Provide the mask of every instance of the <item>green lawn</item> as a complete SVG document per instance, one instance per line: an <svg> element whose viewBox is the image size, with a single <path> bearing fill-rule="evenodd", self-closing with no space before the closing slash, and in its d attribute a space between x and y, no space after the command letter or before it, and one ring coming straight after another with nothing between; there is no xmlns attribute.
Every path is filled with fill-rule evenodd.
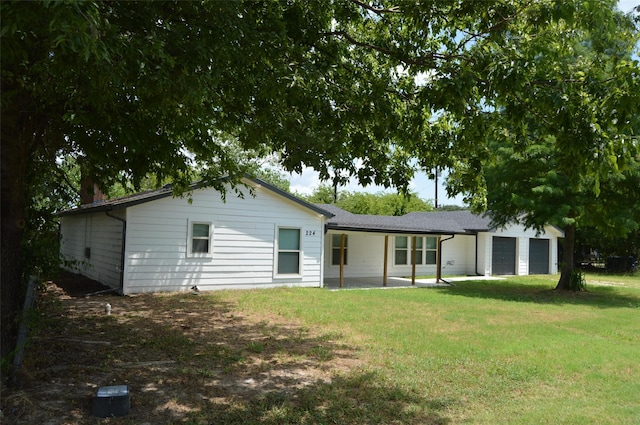
<svg viewBox="0 0 640 425"><path fill-rule="evenodd" d="M504 281L478 281L458 283L454 287L331 291L315 289L287 289L219 292L202 297L215 302L230 302L247 311L265 311L296 322L351 346L365 365L334 381L290 400L243 407L245 411L262 410L265 417L277 418L273 423L351 423L544 424L640 424L640 276L587 275L587 291L580 293L559 293L553 290L558 276L539 276L512 278ZM315 399L311 410L309 399Z"/></svg>

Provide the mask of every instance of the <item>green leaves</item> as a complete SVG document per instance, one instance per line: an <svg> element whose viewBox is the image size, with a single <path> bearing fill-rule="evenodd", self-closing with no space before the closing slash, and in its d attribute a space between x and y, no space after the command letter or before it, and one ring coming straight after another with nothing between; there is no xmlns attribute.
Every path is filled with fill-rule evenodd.
<svg viewBox="0 0 640 425"><path fill-rule="evenodd" d="M241 177L251 165L247 157L275 154L289 172L312 166L326 179L356 177L363 184L375 183L405 189L416 169L450 168L449 193L462 193L478 208L496 206L490 184L500 187L499 196L519 201L503 210L515 216L540 203L566 202L588 187L591 197L604 197L606 181L626 170L634 159L629 143L640 127L638 62L630 58L637 49L638 32L629 18L612 12L613 3L598 1L491 1L479 2L398 2L392 7L351 1L229 2L2 2L3 138L25 147L23 161L67 155L89 158L89 171L101 182L133 181L137 186L151 173L160 181L174 180L177 187L186 187L194 166L212 182L222 176ZM504 180L536 175L520 192L505 190Z"/></svg>
<svg viewBox="0 0 640 425"><path fill-rule="evenodd" d="M306 200L313 203L319 203L334 204L338 207L355 214L383 215L390 216L398 216L406 214L410 212L429 211L433 210L432 204L419 198L415 193L409 193L405 195L398 193L379 193L375 194L360 192L348 192L342 191L334 192L334 188L328 185L320 185L312 194L306 197ZM333 199L335 194L337 194L337 200Z"/></svg>
<svg viewBox="0 0 640 425"><path fill-rule="evenodd" d="M637 162L636 141L639 131L637 106L640 102L638 86L640 69L631 56L637 49L638 32L629 19L613 11L613 5L600 2L570 3L535 2L510 23L510 33L501 43L478 41L476 75L484 79L477 102L486 105L484 117L474 118L485 123L486 134L475 134L489 146L489 157L483 160L483 172L487 186L487 205L498 224L519 218L526 226L537 227L547 222L563 225L574 223L581 225L598 223L611 230L624 221L617 218L623 216L635 221L634 227L640 226L640 215L627 205L640 203L640 199L628 183L636 179L637 169L629 169L628 165ZM619 203L624 192L627 201Z"/></svg>

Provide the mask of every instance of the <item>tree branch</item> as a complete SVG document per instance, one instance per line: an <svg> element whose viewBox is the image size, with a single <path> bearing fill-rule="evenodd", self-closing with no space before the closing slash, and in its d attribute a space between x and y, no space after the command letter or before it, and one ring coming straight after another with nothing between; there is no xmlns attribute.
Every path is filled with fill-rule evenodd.
<svg viewBox="0 0 640 425"><path fill-rule="evenodd" d="M504 17L499 21L490 26L487 30L477 33L473 33L469 31L462 29L457 30L469 36L469 39L461 40L458 46L457 50L458 50L468 43L473 41L479 38L484 37L494 31L499 27L513 20L527 8L531 6L531 4L522 7L511 15Z"/></svg>
<svg viewBox="0 0 640 425"><path fill-rule="evenodd" d="M382 15L386 13L401 13L399 7L395 6L388 9L382 8L377 8L371 5L358 0L349 0L353 3L357 5L378 15Z"/></svg>
<svg viewBox="0 0 640 425"><path fill-rule="evenodd" d="M342 30L337 31L326 32L321 35L326 36L333 36L342 37L355 46L362 47L373 50L388 56L393 57L408 65L422 66L427 64L434 65L436 61L445 61L453 59L459 59L464 57L464 55L458 54L443 54L431 52L426 56L415 58L408 57L407 55L402 52L367 42L360 41L347 32Z"/></svg>
<svg viewBox="0 0 640 425"><path fill-rule="evenodd" d="M556 86L561 83L566 83L570 84L579 83L584 83L586 79L566 78L567 79L553 80L549 79L545 80L543 79L533 80L527 85L532 86L545 86L552 87ZM616 79L612 77L598 82L601 84L607 83Z"/></svg>

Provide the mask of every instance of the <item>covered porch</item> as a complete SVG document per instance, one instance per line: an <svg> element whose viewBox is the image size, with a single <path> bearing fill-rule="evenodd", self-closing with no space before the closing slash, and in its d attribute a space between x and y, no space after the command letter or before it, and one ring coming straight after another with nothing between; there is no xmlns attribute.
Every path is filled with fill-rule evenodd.
<svg viewBox="0 0 640 425"><path fill-rule="evenodd" d="M352 214L332 205L320 206L335 215L327 223L323 266L324 270L323 282L325 287L333 288L434 286L438 283L447 285L446 276L475 276L483 273L484 269L478 272L478 231L488 226L488 220L474 215L467 211L416 213L410 213L403 216L381 216ZM427 275L433 279L419 279Z"/></svg>

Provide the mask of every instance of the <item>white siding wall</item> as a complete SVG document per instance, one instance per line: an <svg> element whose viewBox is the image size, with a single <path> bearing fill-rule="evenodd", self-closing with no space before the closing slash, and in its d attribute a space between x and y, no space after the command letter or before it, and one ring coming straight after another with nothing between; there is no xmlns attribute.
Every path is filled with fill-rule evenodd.
<svg viewBox="0 0 640 425"><path fill-rule="evenodd" d="M492 247L492 235L488 233L481 233L477 235L478 239L478 273L482 275L491 275Z"/></svg>
<svg viewBox="0 0 640 425"><path fill-rule="evenodd" d="M122 222L106 215L104 212L61 217L61 252L65 259L75 261L75 266L68 269L79 273L115 289L119 288L120 282L121 251L122 241ZM90 258L85 257L85 248L90 248ZM123 212L111 214L123 217Z"/></svg>
<svg viewBox="0 0 640 425"><path fill-rule="evenodd" d="M529 237L519 237L516 241L516 255L517 259L516 270L517 275L528 275L529 249Z"/></svg>
<svg viewBox="0 0 640 425"><path fill-rule="evenodd" d="M81 215L83 216L68 216L60 218L60 223L61 241L60 252L65 260L74 261L80 261L84 260L84 250L87 239L85 235L87 216Z"/></svg>
<svg viewBox="0 0 640 425"><path fill-rule="evenodd" d="M457 235L452 239L444 240L442 243L442 275L475 275L475 237L467 235ZM444 235L441 239L447 239L451 235Z"/></svg>
<svg viewBox="0 0 640 425"><path fill-rule="evenodd" d="M182 198L165 198L127 208L127 229L125 279L125 293L189 290L195 284L201 290L224 288L247 288L277 286L298 286L319 287L322 281L322 250L324 226L324 217L266 190L257 188L255 198L246 193L244 200L229 192L225 204L220 197L220 193L212 189L194 190L191 203ZM274 247L278 226L300 228L303 255L302 275L293 277L274 276L275 259L277 254ZM212 254L210 258L190 258L187 254L188 220L213 223Z"/></svg>
<svg viewBox="0 0 640 425"><path fill-rule="evenodd" d="M550 243L549 252L550 262L550 266L549 270L550 274L556 274L559 272L558 255L558 237L552 237Z"/></svg>
<svg viewBox="0 0 640 425"><path fill-rule="evenodd" d="M325 271L324 276L327 278L335 278L339 277L339 265L331 265L332 259L331 246L333 234L340 234L344 233L348 236L347 260L347 264L344 268L345 277L383 277L384 243L385 239L383 234L376 233L354 232L341 232L329 231L325 237ZM393 255L392 248L393 240L390 236L389 245L389 259Z"/></svg>

